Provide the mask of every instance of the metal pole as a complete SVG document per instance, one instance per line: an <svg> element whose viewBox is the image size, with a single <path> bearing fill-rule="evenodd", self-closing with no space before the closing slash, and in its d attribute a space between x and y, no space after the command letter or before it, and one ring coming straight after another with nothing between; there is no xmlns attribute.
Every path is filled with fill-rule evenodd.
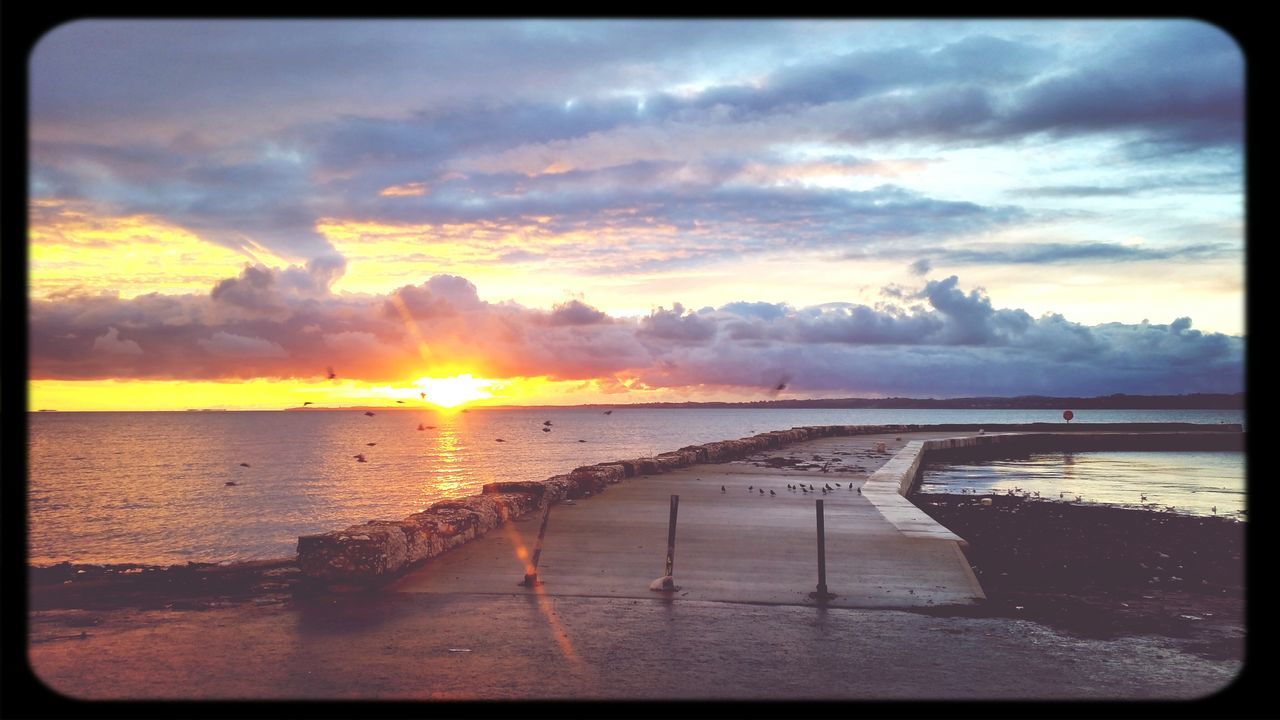
<svg viewBox="0 0 1280 720"><path fill-rule="evenodd" d="M675 535L679 496L672 494L670 498L670 508L667 552L664 576L655 580L648 586L651 591L674 591L679 589L674 582L673 575L675 540Z"/></svg>
<svg viewBox="0 0 1280 720"><path fill-rule="evenodd" d="M551 506L551 502L547 501L537 538L535 548L532 559L532 571L526 573L524 579L520 584L526 587L534 587L542 584L537 575L537 568L548 523Z"/></svg>
<svg viewBox="0 0 1280 720"><path fill-rule="evenodd" d="M810 594L810 597L821 601L836 597L828 592L826 581L825 554L825 537L823 500L816 500L817 541L818 557L818 584L815 592Z"/></svg>
<svg viewBox="0 0 1280 720"><path fill-rule="evenodd" d="M674 494L670 496L670 510L667 554L666 559L666 576L672 576L673 572L675 536L679 498L679 496Z"/></svg>

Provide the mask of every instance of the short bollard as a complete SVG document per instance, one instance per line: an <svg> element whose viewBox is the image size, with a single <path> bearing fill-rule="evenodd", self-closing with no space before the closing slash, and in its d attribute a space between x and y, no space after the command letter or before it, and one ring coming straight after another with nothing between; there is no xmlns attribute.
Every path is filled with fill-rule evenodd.
<svg viewBox="0 0 1280 720"><path fill-rule="evenodd" d="M822 500L816 500L817 539L818 559L818 584L815 592L809 594L809 598L821 601L825 601L837 597L834 593L828 592L826 581L824 511Z"/></svg>
<svg viewBox="0 0 1280 720"><path fill-rule="evenodd" d="M520 585L526 587L535 587L543 584L538 577L537 572L537 568L547 527L551 506L549 500L546 505L538 534L530 568L526 573L523 580Z"/></svg>
<svg viewBox="0 0 1280 720"><path fill-rule="evenodd" d="M672 494L670 498L670 507L668 540L665 571L665 575L657 579L650 584L650 589L656 591L674 591L680 589L674 584L673 573L675 538L679 496Z"/></svg>

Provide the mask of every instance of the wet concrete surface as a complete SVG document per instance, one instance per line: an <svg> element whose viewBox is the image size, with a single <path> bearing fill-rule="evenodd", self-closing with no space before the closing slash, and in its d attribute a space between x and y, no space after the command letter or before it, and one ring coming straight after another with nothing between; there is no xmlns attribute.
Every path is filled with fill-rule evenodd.
<svg viewBox="0 0 1280 720"><path fill-rule="evenodd" d="M984 596L955 540L907 536L850 483L858 487L900 447L913 439L956 434L918 433L897 436L833 437L800 443L743 461L695 466L658 475L630 478L593 497L553 506L537 572L546 595L651 598L651 582L664 575L671 495L678 495L674 580L682 600L811 605L819 581L816 500L823 501L826 580L829 607L907 607L972 603ZM393 592L438 593L508 593L525 575L525 559L533 555L541 517L536 514L502 527L423 565L387 588ZM793 466L763 467L771 457L801 460L809 470ZM893 445L883 453L874 452L877 441ZM787 489L802 483L816 488L811 492ZM846 465L855 472L837 472Z"/></svg>

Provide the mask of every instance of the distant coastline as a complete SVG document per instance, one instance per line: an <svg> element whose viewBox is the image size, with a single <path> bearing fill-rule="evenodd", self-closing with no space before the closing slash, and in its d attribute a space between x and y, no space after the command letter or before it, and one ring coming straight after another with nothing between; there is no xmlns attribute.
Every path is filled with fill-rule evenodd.
<svg viewBox="0 0 1280 720"><path fill-rule="evenodd" d="M773 400L730 402L660 402L607 404L551 405L472 405L467 410L555 409L583 408L588 409L860 409L1097 409L1243 410L1245 405L1245 393L1223 394L1196 393L1180 395L1137 395L1117 394L1093 397L1065 397L1043 396L939 398L854 398ZM306 407L286 408L290 411L359 410L417 410L421 407L383 406Z"/></svg>
<svg viewBox="0 0 1280 720"><path fill-rule="evenodd" d="M1065 410L1109 409L1114 410L1244 410L1246 393L1202 393L1175 395L1137 395L1119 394L1091 397L1064 397L1033 395L1010 397L910 398L852 398L796 399L725 402L661 402L561 405L470 405L458 412L491 410L582 409L616 410L635 409L876 409ZM379 411L437 409L429 404L389 404L384 405L330 406L302 406L273 409L188 408L184 410L126 411L119 412L197 412L356 411ZM60 412L50 408L30 412ZM67 412L114 412L100 411L65 411Z"/></svg>

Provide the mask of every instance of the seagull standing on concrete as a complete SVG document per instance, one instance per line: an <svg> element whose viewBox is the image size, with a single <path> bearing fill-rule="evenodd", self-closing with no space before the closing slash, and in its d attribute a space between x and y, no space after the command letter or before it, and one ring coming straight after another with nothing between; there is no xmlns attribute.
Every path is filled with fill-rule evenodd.
<svg viewBox="0 0 1280 720"><path fill-rule="evenodd" d="M723 484L721 487L722 494L723 493L727 492L725 487Z"/></svg>

